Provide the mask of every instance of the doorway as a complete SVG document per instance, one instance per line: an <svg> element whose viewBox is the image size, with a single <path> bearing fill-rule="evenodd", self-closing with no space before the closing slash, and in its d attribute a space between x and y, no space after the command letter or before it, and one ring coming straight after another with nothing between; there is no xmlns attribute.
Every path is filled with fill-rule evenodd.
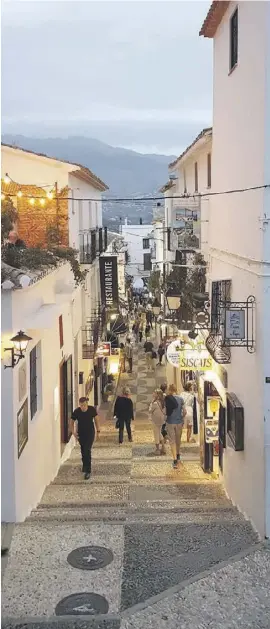
<svg viewBox="0 0 270 629"><path fill-rule="evenodd" d="M68 356L70 357L65 361L64 359L60 365L60 415L61 437L62 450L64 449L63 446L69 441L71 434L70 425L70 419L72 414L73 408L73 385L72 362L72 356Z"/></svg>
<svg viewBox="0 0 270 629"><path fill-rule="evenodd" d="M224 406L220 403L219 412L219 467L222 473L223 473L223 456L224 450L226 447L226 411Z"/></svg>

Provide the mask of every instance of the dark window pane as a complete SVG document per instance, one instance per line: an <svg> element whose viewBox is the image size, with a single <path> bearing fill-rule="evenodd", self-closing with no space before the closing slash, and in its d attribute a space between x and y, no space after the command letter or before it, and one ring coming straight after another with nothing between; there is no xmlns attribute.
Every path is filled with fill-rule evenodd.
<svg viewBox="0 0 270 629"><path fill-rule="evenodd" d="M152 264L151 263L151 254L149 253L145 254L144 255L144 271L151 271Z"/></svg>
<svg viewBox="0 0 270 629"><path fill-rule="evenodd" d="M238 10L237 8L233 15L230 22L230 70L232 70L237 63L238 61Z"/></svg>
<svg viewBox="0 0 270 629"><path fill-rule="evenodd" d="M31 420L37 411L37 347L34 347L30 354L30 406Z"/></svg>
<svg viewBox="0 0 270 629"><path fill-rule="evenodd" d="M198 166L197 162L195 162L194 167L195 186L194 187L195 192L198 192Z"/></svg>
<svg viewBox="0 0 270 629"><path fill-rule="evenodd" d="M150 247L150 243L148 238L144 238L143 241L143 249L149 249Z"/></svg>
<svg viewBox="0 0 270 629"><path fill-rule="evenodd" d="M207 187L210 188L211 188L211 153L208 153L207 158Z"/></svg>

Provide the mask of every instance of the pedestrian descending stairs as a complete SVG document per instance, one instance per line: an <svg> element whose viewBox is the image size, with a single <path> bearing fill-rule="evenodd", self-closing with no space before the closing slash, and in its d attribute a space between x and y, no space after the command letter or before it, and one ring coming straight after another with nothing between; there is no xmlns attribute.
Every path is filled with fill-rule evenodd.
<svg viewBox="0 0 270 629"><path fill-rule="evenodd" d="M69 460L62 465L55 480L46 488L40 503L24 524L16 526L3 587L2 611L4 628L18 627L29 618L27 626L37 629L41 621L47 628L57 616L61 628L119 629L123 613L187 579L195 576L257 543L257 537L250 525L226 497L221 484L210 476L203 473L199 463L199 449L197 444L182 444L182 463L177 471L173 470L169 448L165 456L157 456L154 452L152 429L147 413L153 389L165 378L165 367L157 368L155 374L147 373L142 347L135 352L133 374L122 376L122 381L130 387L136 412L133 441L119 446L113 419L108 417L93 450L92 479L85 482L82 475L79 447L74 449ZM81 548L81 562L91 562L75 567L71 562L70 553ZM98 568L98 557L109 551L112 556L110 562Z"/></svg>

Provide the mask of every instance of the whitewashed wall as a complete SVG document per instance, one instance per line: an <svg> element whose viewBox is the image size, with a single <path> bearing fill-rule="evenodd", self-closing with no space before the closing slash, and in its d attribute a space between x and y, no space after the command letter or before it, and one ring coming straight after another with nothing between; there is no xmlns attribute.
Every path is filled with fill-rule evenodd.
<svg viewBox="0 0 270 629"><path fill-rule="evenodd" d="M81 310L80 306L81 288L76 289L72 294L55 294L56 281L70 282L72 278L69 265L65 265L27 289L2 292L2 348L10 346L9 338L21 328L32 337L26 355L28 396L29 402L29 353L33 347L39 343L41 347L41 372L38 379L38 386L41 393L39 408L32 421L29 407L29 436L28 441L19 459L17 455L17 413L23 402L18 396L18 371L20 364L12 370L2 370L2 401L4 412L8 420L2 423L2 468L7 471L2 478L2 519L9 521L23 521L39 501L46 486L56 475L61 459L60 416L55 417L54 399L55 389L59 389L59 365L63 357L74 356L74 336L80 333L81 322L80 318ZM58 319L61 313L63 318L64 346L60 350ZM67 445L63 456L67 456L72 446L72 442ZM41 304L47 304L45 315ZM73 361L73 372L79 370ZM75 382L73 377L73 388Z"/></svg>
<svg viewBox="0 0 270 629"><path fill-rule="evenodd" d="M264 379L270 374L269 322L270 318L270 255L269 224L262 232L260 219L265 211L269 215L269 191L259 191L213 196L210 202L209 223L210 276L212 280L232 279L232 300L243 301L252 293L256 298L256 353L250 356L245 349L232 349L232 363L228 367L229 390L235 393L243 405L245 413L245 452L236 452L227 447L224 456L224 484L231 498L251 519L262 535L270 534L270 390ZM236 189L262 185L269 182L270 147L269 136L270 95L269 76L270 64L269 43L270 3L238 2L239 46L238 66L229 75L229 20L237 5L231 3L214 39L214 110L212 166L212 191ZM250 54L250 41L252 41L252 62Z"/></svg>
<svg viewBox="0 0 270 629"><path fill-rule="evenodd" d="M74 200L69 200L69 219L70 245L76 249L79 249L79 231L88 231L102 226L102 208L101 193L91 185L86 182L82 181L73 174L69 174L68 184L71 189L69 195L73 197ZM90 201L83 199L94 199Z"/></svg>
<svg viewBox="0 0 270 629"><path fill-rule="evenodd" d="M143 271L144 257L144 253L150 253L150 248L143 250L143 238L147 238L150 234L152 230L152 225L126 225L126 224L122 226L122 234L125 241L128 245L128 251L130 258L129 264L126 267L127 273L131 275L135 278L139 278L146 274Z"/></svg>

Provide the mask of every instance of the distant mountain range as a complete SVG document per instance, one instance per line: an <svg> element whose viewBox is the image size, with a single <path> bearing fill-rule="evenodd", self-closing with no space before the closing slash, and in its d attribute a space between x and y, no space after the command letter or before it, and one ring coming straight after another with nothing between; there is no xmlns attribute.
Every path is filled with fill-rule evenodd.
<svg viewBox="0 0 270 629"><path fill-rule="evenodd" d="M175 159L175 155L169 156L154 154L141 154L128 149L113 147L95 139L85 137L51 138L35 138L18 135L4 134L2 138L2 142L39 153L43 153L49 156L81 164L89 168L107 184L109 188L108 195L121 197L148 196L155 195L168 178L168 164ZM114 229L119 221L119 215L123 218L128 217L130 221L137 221L141 215L145 222L151 220L153 203L149 202L144 204L128 202L123 204L111 202L104 205L104 225L114 223Z"/></svg>

